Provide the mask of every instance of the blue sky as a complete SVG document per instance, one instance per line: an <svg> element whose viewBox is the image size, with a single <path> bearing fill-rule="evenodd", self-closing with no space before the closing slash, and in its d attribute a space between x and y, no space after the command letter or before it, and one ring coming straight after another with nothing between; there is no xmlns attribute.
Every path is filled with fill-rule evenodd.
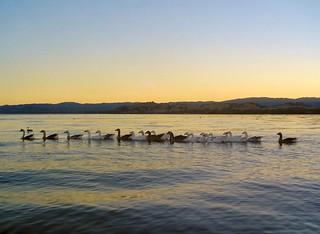
<svg viewBox="0 0 320 234"><path fill-rule="evenodd" d="M73 101L82 102L149 101L174 101L223 100L240 97L257 96L284 97L319 96L320 92L315 88L320 86L320 2L308 0L275 1L271 0L243 1L232 0L220 1L180 1L176 0L166 1L23 1L5 0L0 2L0 73L1 85L0 104Z"/></svg>

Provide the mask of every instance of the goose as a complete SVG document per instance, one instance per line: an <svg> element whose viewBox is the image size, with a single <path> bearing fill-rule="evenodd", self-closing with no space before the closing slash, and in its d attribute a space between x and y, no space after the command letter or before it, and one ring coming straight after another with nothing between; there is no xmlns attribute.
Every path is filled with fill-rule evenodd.
<svg viewBox="0 0 320 234"><path fill-rule="evenodd" d="M185 143L185 141L184 140L189 136L183 135L174 136L173 132L169 131L166 133L168 134L170 138L169 137L170 144L173 144L174 142Z"/></svg>
<svg viewBox="0 0 320 234"><path fill-rule="evenodd" d="M97 135L99 135L101 139L106 140L113 139L114 134L109 134L101 135L101 131L99 130L98 130L95 132L99 134Z"/></svg>
<svg viewBox="0 0 320 234"><path fill-rule="evenodd" d="M226 143L227 141L227 135L223 135L215 136L211 133L209 134L208 135L207 142L210 143Z"/></svg>
<svg viewBox="0 0 320 234"><path fill-rule="evenodd" d="M88 133L88 140L102 140L103 138L101 135L101 134L93 136L91 136L91 134L90 130L85 130L84 132Z"/></svg>
<svg viewBox="0 0 320 234"><path fill-rule="evenodd" d="M166 133L156 134L154 130L152 130L151 133L153 135L155 135L162 138L162 140L166 140L167 138L167 134Z"/></svg>
<svg viewBox="0 0 320 234"><path fill-rule="evenodd" d="M150 144L151 141L156 142L164 142L166 139L166 137L163 137L167 135L165 134L160 134L158 135L152 134L151 135L152 131L149 131L149 130L144 133L147 134L147 140Z"/></svg>
<svg viewBox="0 0 320 234"><path fill-rule="evenodd" d="M243 138L241 137L243 136L233 136L231 131L228 131L226 132L222 135L226 135L227 137L227 142L235 142L233 143L238 142L245 142Z"/></svg>
<svg viewBox="0 0 320 234"><path fill-rule="evenodd" d="M34 134L31 134L26 136L25 134L25 130L23 129L22 129L19 131L24 133L23 134L21 138L23 140L31 140L29 141L34 140Z"/></svg>
<svg viewBox="0 0 320 234"><path fill-rule="evenodd" d="M138 132L142 135L135 135L135 132L133 131L130 132L131 135L132 133L131 138L132 140L137 141L145 141L147 140L147 136L143 134L145 133L141 130L141 131Z"/></svg>
<svg viewBox="0 0 320 234"><path fill-rule="evenodd" d="M261 142L261 140L262 136L257 136L249 137L248 139L248 134L245 130L242 134L243 135L245 136L242 136L243 141L250 142Z"/></svg>
<svg viewBox="0 0 320 234"><path fill-rule="evenodd" d="M286 144L295 143L297 140L297 138L287 138L283 139L282 137L283 137L281 132L278 132L277 135L279 135L279 141L278 139L279 144L285 143Z"/></svg>
<svg viewBox="0 0 320 234"><path fill-rule="evenodd" d="M200 136L194 136L194 134L192 133L186 132L184 135L188 136L186 137L188 138L184 139L185 142L196 143L199 137Z"/></svg>
<svg viewBox="0 0 320 234"><path fill-rule="evenodd" d="M70 135L70 133L67 129L67 131L63 132L67 134L67 140L69 141L71 139L82 139L83 134Z"/></svg>
<svg viewBox="0 0 320 234"><path fill-rule="evenodd" d="M114 131L117 131L118 132L117 139L119 142L121 140L130 141L131 139L132 134L128 134L121 136L120 133L120 129L118 128Z"/></svg>
<svg viewBox="0 0 320 234"><path fill-rule="evenodd" d="M43 138L44 142L46 140L58 140L58 134L56 133L52 134L48 136L46 136L46 131L45 130L41 130L40 133L43 133Z"/></svg>
<svg viewBox="0 0 320 234"><path fill-rule="evenodd" d="M199 143L205 143L207 141L208 135L207 133L202 132L198 138L196 142Z"/></svg>

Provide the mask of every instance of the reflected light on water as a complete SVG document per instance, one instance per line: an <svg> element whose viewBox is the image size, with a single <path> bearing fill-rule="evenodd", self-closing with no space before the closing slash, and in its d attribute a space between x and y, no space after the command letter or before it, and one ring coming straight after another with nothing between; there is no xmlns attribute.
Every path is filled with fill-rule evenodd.
<svg viewBox="0 0 320 234"><path fill-rule="evenodd" d="M276 232L314 232L320 229L319 211L316 202L319 194L320 166L319 162L320 140L319 116L227 115L56 115L49 118L45 115L9 115L0 117L0 232L19 232L27 226L33 232L46 232L48 224L54 232L66 232L71 227L76 227L78 232L115 232L119 231L116 227L123 227L122 232L130 231L140 233L152 229L156 232L177 233L184 226L182 233L194 233L195 229L208 233L217 232L259 232L270 229ZM263 136L261 144L205 144L201 143L189 144L179 144L136 142L98 141L81 140L68 142L62 133L67 129L71 132L80 133L86 129L93 131L100 129L103 133L112 133L117 127L121 127L123 134L141 130L155 130L158 134L170 130L177 134L182 134L187 131L196 133L211 132L219 134L230 129L236 135L245 130L250 134ZM32 142L21 142L18 130L28 125L35 130L36 137L41 137L37 130L46 129L49 133L58 132L61 136L58 141L48 141L44 142L39 139ZM298 140L297 144L279 146L276 134L280 130L287 136L296 136Z"/></svg>

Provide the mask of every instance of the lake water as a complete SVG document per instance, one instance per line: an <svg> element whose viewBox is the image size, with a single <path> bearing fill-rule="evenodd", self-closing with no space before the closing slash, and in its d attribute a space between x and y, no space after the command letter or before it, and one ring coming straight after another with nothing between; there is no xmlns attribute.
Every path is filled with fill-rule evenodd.
<svg viewBox="0 0 320 234"><path fill-rule="evenodd" d="M0 115L0 233L320 233L320 115ZM114 133L115 128L121 128L122 134L144 130L155 130L158 134L170 130L176 134L210 132L216 135L231 130L235 136L246 130L251 135L263 135L261 144L244 143L210 144L197 143L179 144L136 142L98 141L76 140L68 142L63 131L68 130L73 134L81 133L88 128L92 133L99 129L104 133ZM49 133L59 132L60 137L59 141L21 141L20 129L28 126L34 130L36 137L41 138L40 130L44 129ZM279 130L287 137L298 137L297 144L279 146L277 141Z"/></svg>

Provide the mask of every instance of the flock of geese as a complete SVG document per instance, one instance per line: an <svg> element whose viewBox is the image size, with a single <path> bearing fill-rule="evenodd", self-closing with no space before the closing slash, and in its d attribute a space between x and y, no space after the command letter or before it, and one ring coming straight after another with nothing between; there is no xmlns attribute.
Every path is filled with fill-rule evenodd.
<svg viewBox="0 0 320 234"><path fill-rule="evenodd" d="M182 135L174 135L173 132L169 131L167 133L157 134L153 131L139 131L137 136L133 130L129 134L121 135L121 132L119 128L116 129L117 134L102 134L100 130L96 131L96 135L92 136L90 130L85 130L84 133L87 133L87 140L111 140L115 139L120 142L121 141L139 141L158 142L163 142L168 141L172 144L176 142L181 143L241 143L250 142L257 143L261 142L262 136L257 136L249 137L247 132L245 130L241 135L233 136L231 131L227 131L221 135L215 136L211 133L202 133L199 135L195 135L192 133L187 132ZM23 128L19 131L23 134L21 138L24 142L26 140L30 141L35 140L33 130L28 127L26 131ZM289 144L297 142L297 138L283 138L282 133L278 131L277 135L279 135L278 144ZM43 134L42 139L43 141L50 140L58 140L59 138L58 133L47 135L45 130L42 130L39 132ZM67 134L67 140L79 140L83 139L84 134L71 135L69 131L65 131L64 134Z"/></svg>

